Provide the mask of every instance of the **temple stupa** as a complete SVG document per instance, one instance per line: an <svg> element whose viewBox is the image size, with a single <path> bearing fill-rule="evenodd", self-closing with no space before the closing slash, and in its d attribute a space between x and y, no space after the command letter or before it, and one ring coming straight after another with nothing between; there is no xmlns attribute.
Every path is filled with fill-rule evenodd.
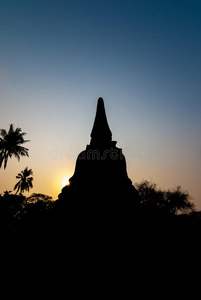
<svg viewBox="0 0 201 300"><path fill-rule="evenodd" d="M108 205L116 203L124 203L133 202L138 197L137 192L127 174L126 161L121 149L116 146L116 141L112 141L112 134L107 121L103 99L99 97L97 107L96 114L91 134L91 140L89 145L87 145L86 149L79 154L77 159L74 173L68 182L71 183L63 188L58 200L60 203L77 201L75 202L77 203L89 202L96 206L100 204L100 201Z"/></svg>

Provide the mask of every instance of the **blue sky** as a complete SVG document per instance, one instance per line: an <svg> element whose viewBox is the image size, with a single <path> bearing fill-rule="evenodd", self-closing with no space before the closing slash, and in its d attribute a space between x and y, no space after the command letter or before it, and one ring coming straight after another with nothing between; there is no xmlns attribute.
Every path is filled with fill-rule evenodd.
<svg viewBox="0 0 201 300"><path fill-rule="evenodd" d="M123 149L127 162L128 173L133 183L146 179L154 182L160 187L170 189L180 185L191 194L196 204L201 210L200 184L201 172L201 141L200 137L201 121L201 54L201 2L193 0L155 1L118 0L114 1L40 0L0 0L0 101L1 105L0 116L0 128L8 128L11 123L27 132L27 138L31 140L27 145L30 150L30 157L21 159L20 163L11 159L6 170L0 169L0 192L13 189L16 182L15 176L27 166L34 170L34 192L41 192L56 197L60 191L62 178L73 175L76 157L89 143L98 97L104 97L107 116L114 138Z"/></svg>

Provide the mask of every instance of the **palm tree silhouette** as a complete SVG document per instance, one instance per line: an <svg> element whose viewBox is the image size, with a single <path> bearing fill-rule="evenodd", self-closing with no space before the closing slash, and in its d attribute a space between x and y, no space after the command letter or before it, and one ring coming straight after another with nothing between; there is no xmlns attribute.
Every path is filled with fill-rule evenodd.
<svg viewBox="0 0 201 300"><path fill-rule="evenodd" d="M16 191L16 195L20 190L20 193L22 193L26 190L27 191L29 191L30 188L33 188L33 184L32 183L33 179L34 178L29 176L34 174L33 173L32 169L29 169L29 171L27 166L24 170L16 176L17 179L20 179L17 183L14 188L14 190L18 190Z"/></svg>
<svg viewBox="0 0 201 300"><path fill-rule="evenodd" d="M0 129L0 169L4 161L4 169L6 168L7 164L8 158L13 156L17 157L18 161L20 160L20 156L29 156L28 153L28 149L22 146L21 145L30 140L24 140L24 135L27 133L22 132L21 128L17 128L14 130L13 124L11 124L8 132L4 129Z"/></svg>

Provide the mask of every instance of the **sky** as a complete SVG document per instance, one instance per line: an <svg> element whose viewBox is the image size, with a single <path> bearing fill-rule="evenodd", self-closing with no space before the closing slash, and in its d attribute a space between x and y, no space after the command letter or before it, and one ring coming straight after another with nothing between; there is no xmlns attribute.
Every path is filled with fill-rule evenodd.
<svg viewBox="0 0 201 300"><path fill-rule="evenodd" d="M77 156L90 143L90 135L94 120L98 98L103 97L109 125L118 147L122 148L126 158L128 174L134 185L144 180L156 183L158 188L173 189L179 185L190 194L197 208L201 210L201 135L201 1L191 0L67 0L0 0L0 128L9 130L9 123L21 128L30 142L24 145L29 149L29 157L22 157L19 163L15 157L9 160L6 170L0 168L0 194L7 190L12 190L17 181L16 175L27 167L32 169L34 174L33 188L29 193L43 193L56 199L62 188L62 180L73 175Z"/></svg>

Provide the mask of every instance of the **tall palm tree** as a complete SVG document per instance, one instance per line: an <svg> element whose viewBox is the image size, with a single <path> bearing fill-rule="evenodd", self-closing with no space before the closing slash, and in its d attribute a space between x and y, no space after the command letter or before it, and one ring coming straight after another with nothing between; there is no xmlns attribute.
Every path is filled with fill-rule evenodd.
<svg viewBox="0 0 201 300"><path fill-rule="evenodd" d="M20 179L17 183L14 188L14 190L18 190L16 191L16 195L20 190L20 193L22 193L26 190L27 191L29 191L30 188L33 188L33 183L32 185L33 177L29 177L34 174L33 173L32 169L29 169L29 171L27 166L24 170L16 176L17 179Z"/></svg>
<svg viewBox="0 0 201 300"><path fill-rule="evenodd" d="M29 156L28 153L28 149L22 146L20 146L29 140L24 140L24 135L27 133L22 132L21 128L17 128L14 130L13 124L11 124L8 132L4 129L0 129L0 169L4 161L4 169L6 168L8 159L10 156L10 158L14 155L19 160L20 160L20 156Z"/></svg>

